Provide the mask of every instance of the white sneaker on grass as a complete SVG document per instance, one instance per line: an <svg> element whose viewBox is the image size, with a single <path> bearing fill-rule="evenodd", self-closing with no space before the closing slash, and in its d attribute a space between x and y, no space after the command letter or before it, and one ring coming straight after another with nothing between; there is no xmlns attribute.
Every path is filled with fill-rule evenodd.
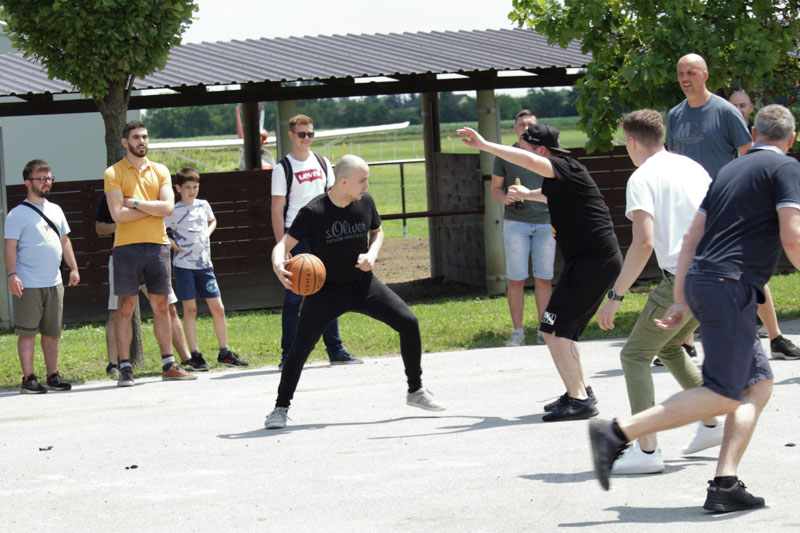
<svg viewBox="0 0 800 533"><path fill-rule="evenodd" d="M641 474L662 473L665 470L662 452L658 447L652 454L643 453L637 440L613 463L611 473L616 475Z"/></svg>
<svg viewBox="0 0 800 533"><path fill-rule="evenodd" d="M692 440L682 451L682 455L690 455L709 448L720 445L723 439L724 429L724 422L720 422L714 427L710 428L705 426L702 422L698 422L695 436Z"/></svg>
<svg viewBox="0 0 800 533"><path fill-rule="evenodd" d="M265 429L271 430L272 429L280 429L285 427L287 422L288 416L288 407L276 407L267 417L265 421Z"/></svg>
<svg viewBox="0 0 800 533"><path fill-rule="evenodd" d="M430 411L441 411L445 410L445 407L438 403L430 392L423 388L420 389L412 393L407 393L407 404L416 407Z"/></svg>
<svg viewBox="0 0 800 533"><path fill-rule="evenodd" d="M523 328L518 328L514 329L510 338L505 345L507 347L514 347L523 346L525 343L525 336Z"/></svg>

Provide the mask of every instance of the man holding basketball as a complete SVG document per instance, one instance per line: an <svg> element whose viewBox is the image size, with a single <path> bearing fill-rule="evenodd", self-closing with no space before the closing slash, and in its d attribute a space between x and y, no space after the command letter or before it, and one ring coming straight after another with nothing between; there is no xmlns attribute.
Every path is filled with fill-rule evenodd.
<svg viewBox="0 0 800 533"><path fill-rule="evenodd" d="M285 268L289 251L300 241L306 239L312 253L321 259L327 270L326 282L319 292L305 297L300 313L297 330L305 334L296 338L284 361L275 409L269 414L265 422L266 429L285 428L288 410L306 360L328 324L346 312L358 312L384 322L399 333L402 357L408 382L407 405L433 411L445 410L421 384L421 341L417 319L404 301L375 277L372 270L384 239L381 221L372 198L367 194L369 169L363 159L349 154L342 157L335 168L335 182L330 191L314 199L299 211L291 226L274 248L272 254L273 268L278 278L287 289L291 288L290 274Z"/></svg>

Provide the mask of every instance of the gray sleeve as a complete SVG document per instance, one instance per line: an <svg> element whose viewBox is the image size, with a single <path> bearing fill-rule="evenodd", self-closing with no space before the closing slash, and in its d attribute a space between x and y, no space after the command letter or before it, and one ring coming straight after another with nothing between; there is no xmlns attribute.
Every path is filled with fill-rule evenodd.
<svg viewBox="0 0 800 533"><path fill-rule="evenodd" d="M505 167L504 162L500 157L495 156L493 166L492 174L497 176L506 177L506 171Z"/></svg>

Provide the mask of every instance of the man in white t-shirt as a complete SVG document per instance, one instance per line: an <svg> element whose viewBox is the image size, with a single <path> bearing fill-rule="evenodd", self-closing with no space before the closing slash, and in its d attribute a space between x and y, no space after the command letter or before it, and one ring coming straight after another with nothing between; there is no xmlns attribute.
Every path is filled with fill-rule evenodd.
<svg viewBox="0 0 800 533"><path fill-rule="evenodd" d="M653 318L660 318L673 303L674 279L683 238L708 190L711 178L701 165L687 157L666 151L663 142L663 123L659 112L645 109L629 113L621 122L628 154L637 168L628 181L626 192L626 215L632 222L633 239L624 261L622 270L607 299L598 312L598 324L603 330L614 329L613 320L625 293L635 283L654 249L664 279L649 295L646 304L621 352L621 357L632 413L637 413L655 405L653 382L650 367L656 354L684 389L702 386L702 377L697 367L681 347L682 340L693 333L699 323L688 313L679 329L663 330L653 322ZM664 471L663 457L657 446L656 434L643 437L613 464L612 474L640 474ZM683 451L684 455L721 444L723 427L713 417L700 422L694 439Z"/></svg>
<svg viewBox="0 0 800 533"><path fill-rule="evenodd" d="M271 190L272 200L271 218L276 242L280 242L300 209L332 186L335 178L332 166L326 158L311 151L314 134L313 120L309 117L301 114L290 118L288 135L292 143L292 151L273 168ZM294 341L302 301L302 297L286 289L282 312L281 367ZM338 328L337 319L323 333L323 340L332 365L363 363L361 359L354 357L343 348ZM302 240L290 252L290 256L309 252L308 241Z"/></svg>

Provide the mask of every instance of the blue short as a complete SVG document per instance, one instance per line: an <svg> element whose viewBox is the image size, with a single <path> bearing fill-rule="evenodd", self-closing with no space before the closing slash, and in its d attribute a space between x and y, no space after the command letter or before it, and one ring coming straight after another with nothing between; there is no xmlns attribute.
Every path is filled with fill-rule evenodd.
<svg viewBox="0 0 800 533"><path fill-rule="evenodd" d="M773 374L757 333L756 318L758 289L740 280L734 280L711 275L693 274L686 277L685 295L690 309L699 322L705 356L702 370L703 386L725 397L740 401L746 389L763 380L773 379Z"/></svg>
<svg viewBox="0 0 800 533"><path fill-rule="evenodd" d="M533 268L533 277L545 280L551 280L554 275L554 263L556 248L556 244L550 224L536 224L504 219L503 232L507 280L519 281L527 279L529 275L529 258Z"/></svg>
<svg viewBox="0 0 800 533"><path fill-rule="evenodd" d="M206 299L219 297L221 294L212 268L202 269L187 269L179 267L173 267L173 275L175 279L177 287L177 296L180 301L194 300L198 294L202 298Z"/></svg>

